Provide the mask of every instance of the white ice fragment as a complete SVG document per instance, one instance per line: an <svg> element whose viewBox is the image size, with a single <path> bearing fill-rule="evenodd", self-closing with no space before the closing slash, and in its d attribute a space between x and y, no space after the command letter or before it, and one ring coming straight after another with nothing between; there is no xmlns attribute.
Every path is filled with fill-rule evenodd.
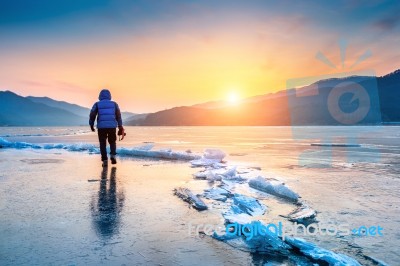
<svg viewBox="0 0 400 266"><path fill-rule="evenodd" d="M206 178L209 182L221 181L222 180L222 176L219 174L215 173L212 171L207 171Z"/></svg>
<svg viewBox="0 0 400 266"><path fill-rule="evenodd" d="M287 215L287 218L291 221L299 223L303 223L305 222L314 220L316 216L316 211L314 210L306 204L303 203L302 205L298 207Z"/></svg>
<svg viewBox="0 0 400 266"><path fill-rule="evenodd" d="M236 214L245 213L250 214L248 215L254 216L263 215L266 211L267 210L266 206L261 203L256 199L255 198L235 193L233 197L233 204L235 204L231 206L231 211Z"/></svg>
<svg viewBox="0 0 400 266"><path fill-rule="evenodd" d="M119 148L121 149L117 149L117 154L136 157L146 157L163 159L174 160L194 160L199 158L199 156L194 154L190 154L185 152L176 152L168 150L144 150L133 148L134 149Z"/></svg>
<svg viewBox="0 0 400 266"><path fill-rule="evenodd" d="M205 189L203 194L205 198L221 201L225 202L227 199L231 194L230 192L222 188L217 187L213 187L209 189Z"/></svg>
<svg viewBox="0 0 400 266"><path fill-rule="evenodd" d="M270 181L261 176L259 176L249 181L249 186L253 188L273 195L291 200L296 201L299 199L299 195L287 187L281 182L277 181Z"/></svg>
<svg viewBox="0 0 400 266"><path fill-rule="evenodd" d="M203 158L207 159L211 159L216 160L219 162L221 162L226 155L222 150L218 149L205 149L203 156Z"/></svg>
<svg viewBox="0 0 400 266"><path fill-rule="evenodd" d="M189 203L196 209L202 211L200 210L205 210L208 208L207 206L200 198L187 188L180 187L175 189L174 190L174 194L181 198L183 200Z"/></svg>
<svg viewBox="0 0 400 266"><path fill-rule="evenodd" d="M193 174L194 178L199 179L206 179L207 177L207 170L201 170L203 171L199 171Z"/></svg>
<svg viewBox="0 0 400 266"><path fill-rule="evenodd" d="M226 223L231 223L246 224L251 223L252 220L250 215L249 215L245 213L236 214L232 212L228 211L222 214L224 218Z"/></svg>
<svg viewBox="0 0 400 266"><path fill-rule="evenodd" d="M272 232L269 230L263 230L263 234L252 234L252 236L246 236L243 234L239 235L235 232L231 234L219 235L216 233L213 234L213 237L218 240L222 241L236 248L253 253L259 252L264 253L278 252L282 254L288 254L291 247L287 244L279 237L277 233ZM245 225L252 230L257 230L253 228L259 228L263 224L258 221L252 221L254 222L244 224L240 223L241 226ZM235 224L238 225L239 223Z"/></svg>
<svg viewBox="0 0 400 266"><path fill-rule="evenodd" d="M206 166L211 167L216 169L226 166L219 163L219 160L214 159L198 158L199 159L192 160L191 163L193 167L197 167Z"/></svg>
<svg viewBox="0 0 400 266"><path fill-rule="evenodd" d="M236 175L236 166L235 166L233 167L232 167L221 173L221 174L224 178L228 178L228 179L232 177L235 177Z"/></svg>
<svg viewBox="0 0 400 266"><path fill-rule="evenodd" d="M343 254L333 252L319 247L314 244L299 238L286 237L285 240L288 244L298 249L302 253L307 256L315 260L322 262L328 263L329 265L340 266L358 266L362 265L354 259L350 257Z"/></svg>

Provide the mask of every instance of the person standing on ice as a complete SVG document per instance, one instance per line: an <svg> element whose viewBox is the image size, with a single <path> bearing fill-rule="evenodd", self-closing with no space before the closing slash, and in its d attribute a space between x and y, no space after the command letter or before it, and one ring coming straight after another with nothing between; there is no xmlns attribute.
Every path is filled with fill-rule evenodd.
<svg viewBox="0 0 400 266"><path fill-rule="evenodd" d="M91 110L89 118L89 124L92 131L95 132L94 125L95 120L97 115L97 121L98 137L100 145L101 159L103 163L103 167L108 167L108 160L106 146L107 139L110 146L110 158L112 164L116 164L116 141L117 137L116 132L117 125L119 129L119 135L121 131L124 135L124 129L122 125L122 121L121 114L119 107L117 103L111 100L111 92L107 89L103 89L99 95L99 101L94 104Z"/></svg>

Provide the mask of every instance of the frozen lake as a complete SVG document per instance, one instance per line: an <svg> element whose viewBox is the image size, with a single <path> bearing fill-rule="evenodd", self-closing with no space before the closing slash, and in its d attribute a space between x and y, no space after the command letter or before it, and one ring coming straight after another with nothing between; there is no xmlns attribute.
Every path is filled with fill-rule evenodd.
<svg viewBox="0 0 400 266"><path fill-rule="evenodd" d="M194 180L192 174L200 169L191 168L189 162L121 156L116 168L103 171L99 155L61 149L19 149L13 147L0 149L0 235L0 265L26 264L99 265L148 264L153 265L252 264L257 265L268 262L277 264L296 265L284 256L253 255L208 237L195 237L188 234L188 223L223 223L217 206L203 212L197 212L172 194L173 188L184 185L197 193L210 186L206 181ZM396 126L366 127L126 127L127 137L116 145L127 148L153 143L156 149L169 149L201 154L205 148L219 148L227 154L226 161L231 165L260 168L264 176L279 179L296 192L317 212L318 223L347 224L352 228L362 226L379 226L383 228L383 236L337 236L319 235L303 237L321 247L348 255L367 265L372 263L365 255L392 265L400 265L400 234L398 230L400 223L400 128ZM3 141L32 143L40 146L60 143L66 146L79 143L97 145L97 135L84 127L69 128L49 127L45 128L0 128L0 137ZM260 219L265 222L276 221L292 209L270 197L260 197L261 201L271 210Z"/></svg>

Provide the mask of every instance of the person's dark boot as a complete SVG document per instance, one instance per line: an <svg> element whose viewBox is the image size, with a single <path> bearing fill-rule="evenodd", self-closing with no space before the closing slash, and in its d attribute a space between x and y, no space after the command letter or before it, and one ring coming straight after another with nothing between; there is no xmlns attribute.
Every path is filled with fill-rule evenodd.
<svg viewBox="0 0 400 266"><path fill-rule="evenodd" d="M103 160L102 163L103 168L104 167L108 167L108 160Z"/></svg>
<svg viewBox="0 0 400 266"><path fill-rule="evenodd" d="M116 159L116 155L111 155L110 158L112 164L116 164L117 163Z"/></svg>

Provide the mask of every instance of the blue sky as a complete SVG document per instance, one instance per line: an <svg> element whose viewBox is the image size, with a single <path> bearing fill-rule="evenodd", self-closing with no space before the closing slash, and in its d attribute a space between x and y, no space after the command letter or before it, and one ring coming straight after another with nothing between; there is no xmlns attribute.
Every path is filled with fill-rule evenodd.
<svg viewBox="0 0 400 266"><path fill-rule="evenodd" d="M374 69L379 76L399 68L397 64L400 58L400 1L178 1L108 1L104 0L68 1L39 1L2 0L0 4L0 89L9 89L24 95L46 95L76 102L83 105L90 105L94 92L105 86L115 89L117 97L128 94L140 99L134 103L138 111L148 111L211 100L222 99L233 91L243 97L266 93L284 89L285 80L296 77L330 74L334 71L315 59L315 54L320 50L337 66L339 62L338 41L345 38L348 43L348 66L368 49L374 55L359 67ZM125 107L131 110L130 103L124 102ZM169 97L160 97L164 92Z"/></svg>

